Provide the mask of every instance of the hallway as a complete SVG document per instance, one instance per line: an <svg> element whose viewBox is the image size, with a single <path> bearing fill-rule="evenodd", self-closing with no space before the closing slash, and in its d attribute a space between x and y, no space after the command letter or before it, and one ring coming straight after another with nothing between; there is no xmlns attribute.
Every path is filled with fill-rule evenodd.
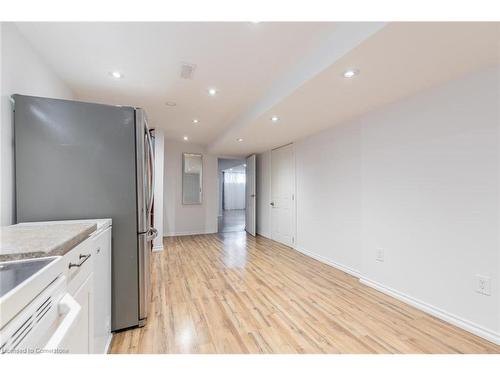
<svg viewBox="0 0 500 375"><path fill-rule="evenodd" d="M218 233L233 232L239 232L245 230L245 210L223 210L223 215L218 217Z"/></svg>

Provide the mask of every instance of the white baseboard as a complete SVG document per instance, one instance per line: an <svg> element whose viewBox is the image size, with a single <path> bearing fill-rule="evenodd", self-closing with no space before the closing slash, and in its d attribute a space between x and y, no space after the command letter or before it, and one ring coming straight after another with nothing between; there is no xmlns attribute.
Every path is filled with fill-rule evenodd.
<svg viewBox="0 0 500 375"><path fill-rule="evenodd" d="M193 235L197 235L210 234L217 233L217 231L185 231L181 232L167 232L164 237L182 236Z"/></svg>
<svg viewBox="0 0 500 375"><path fill-rule="evenodd" d="M310 252L296 246L295 245L294 249L301 253L321 262L338 269L351 275L357 278L360 278L361 276L360 272L352 268L336 262L334 262L324 257Z"/></svg>
<svg viewBox="0 0 500 375"><path fill-rule="evenodd" d="M373 288L385 294L389 295L410 305L429 314L449 323L494 343L500 345L500 334L491 330L459 317L453 314L438 308L425 302L419 300L379 283L360 276L359 282Z"/></svg>
<svg viewBox="0 0 500 375"><path fill-rule="evenodd" d="M266 233L262 233L257 231L256 234L271 240L273 239L271 237L270 234Z"/></svg>
<svg viewBox="0 0 500 375"><path fill-rule="evenodd" d="M500 334L487 328L481 326L443 310L424 302L414 298L396 290L362 276L360 272L352 268L332 261L322 256L310 252L298 247L295 247L296 250L316 260L345 272L359 279L361 283L406 303L418 309L449 323L485 339L494 343L500 345Z"/></svg>

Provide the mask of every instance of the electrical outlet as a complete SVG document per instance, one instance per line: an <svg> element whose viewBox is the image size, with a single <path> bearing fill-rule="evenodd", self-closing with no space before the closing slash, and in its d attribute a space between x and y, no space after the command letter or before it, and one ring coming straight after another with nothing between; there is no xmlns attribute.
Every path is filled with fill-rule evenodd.
<svg viewBox="0 0 500 375"><path fill-rule="evenodd" d="M480 275L476 275L476 289L477 293L489 296L490 294L491 296L491 281L489 277Z"/></svg>
<svg viewBox="0 0 500 375"><path fill-rule="evenodd" d="M382 249L376 249L376 260L380 262L384 262L384 250Z"/></svg>

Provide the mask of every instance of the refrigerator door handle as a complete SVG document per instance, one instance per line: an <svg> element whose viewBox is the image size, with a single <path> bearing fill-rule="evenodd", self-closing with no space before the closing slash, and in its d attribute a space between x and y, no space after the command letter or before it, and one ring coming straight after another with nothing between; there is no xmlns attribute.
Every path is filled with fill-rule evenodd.
<svg viewBox="0 0 500 375"><path fill-rule="evenodd" d="M154 156L153 142L152 139L149 129L146 122L145 130L148 143L149 157L149 158L151 165L151 177L150 175L151 180L149 188L150 189L149 193L148 208L147 212L150 214L152 210L154 194L155 173Z"/></svg>
<svg viewBox="0 0 500 375"><path fill-rule="evenodd" d="M137 214L138 218L137 233L146 233L150 225L149 222L149 205L150 197L148 196L150 189L150 184L148 166L148 156L150 155L149 144L148 145L149 139L147 135L149 131L147 128L147 120L144 111L140 109L136 109L136 118L135 122L136 132L136 172L137 190Z"/></svg>

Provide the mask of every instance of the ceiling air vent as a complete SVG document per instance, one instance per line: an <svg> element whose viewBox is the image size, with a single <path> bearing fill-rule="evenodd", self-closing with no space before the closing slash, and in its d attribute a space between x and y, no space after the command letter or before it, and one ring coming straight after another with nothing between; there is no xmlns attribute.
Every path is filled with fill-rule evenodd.
<svg viewBox="0 0 500 375"><path fill-rule="evenodd" d="M181 77L185 79L192 79L196 66L195 64L191 64L183 62L181 66Z"/></svg>

